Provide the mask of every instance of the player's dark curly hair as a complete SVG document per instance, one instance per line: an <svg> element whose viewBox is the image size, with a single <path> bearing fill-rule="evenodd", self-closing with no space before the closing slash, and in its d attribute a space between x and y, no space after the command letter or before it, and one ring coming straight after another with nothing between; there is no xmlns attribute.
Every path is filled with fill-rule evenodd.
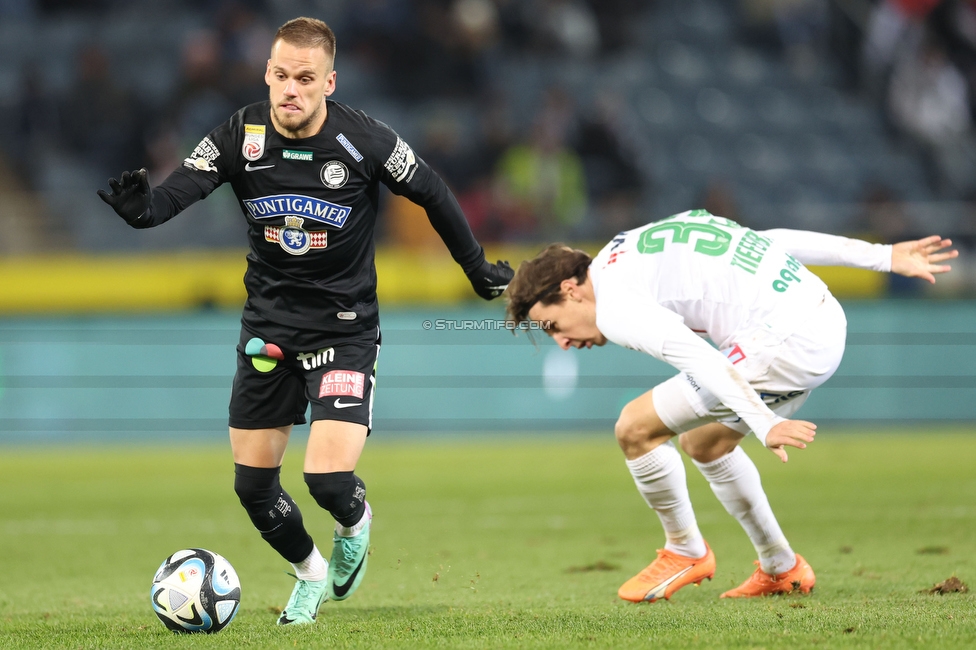
<svg viewBox="0 0 976 650"><path fill-rule="evenodd" d="M546 305L562 302L560 285L563 280L574 278L581 284L587 280L587 271L592 259L586 252L557 243L547 247L532 260L522 262L507 289L507 319L514 329L528 320L528 312L537 302Z"/></svg>
<svg viewBox="0 0 976 650"><path fill-rule="evenodd" d="M336 53L336 37L331 28L323 21L315 18L299 17L288 21L278 29L272 42L274 44L281 40L296 47L305 48L322 47L334 60Z"/></svg>

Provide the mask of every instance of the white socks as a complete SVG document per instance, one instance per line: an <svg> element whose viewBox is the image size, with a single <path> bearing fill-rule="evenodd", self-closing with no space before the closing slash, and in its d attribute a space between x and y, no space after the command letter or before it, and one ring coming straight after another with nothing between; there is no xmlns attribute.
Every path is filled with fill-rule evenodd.
<svg viewBox="0 0 976 650"><path fill-rule="evenodd" d="M302 580L315 581L326 580L328 571L328 563L321 554L316 545L309 556L299 563L292 563L297 578ZM336 534L343 537L351 537L357 535L370 522L372 514L367 502L362 518L358 523L351 527L344 527L336 523Z"/></svg>
<svg viewBox="0 0 976 650"><path fill-rule="evenodd" d="M704 463L693 461L708 481L716 496L730 514L737 519L746 532L758 553L762 570L769 574L781 574L795 567L795 555L778 524L762 487L759 472L747 454L738 445L732 452L712 462Z"/></svg>
<svg viewBox="0 0 976 650"><path fill-rule="evenodd" d="M314 581L318 581L325 580L327 576L328 564L315 545L308 558L297 564L291 563L295 570L296 577L301 580Z"/></svg>
<svg viewBox="0 0 976 650"><path fill-rule="evenodd" d="M359 534L371 519L372 514L368 501L365 505L363 514L358 523L350 527L343 526L337 522L335 528L336 534L340 537L353 537Z"/></svg>
<svg viewBox="0 0 976 650"><path fill-rule="evenodd" d="M730 514L737 519L749 537L758 553L762 570L770 574L782 574L796 566L795 554L782 532L766 497L757 468L741 448L736 447L734 451L715 461L708 463L693 461L708 481L716 496ZM659 516L667 538L665 548L680 555L696 558L704 556L707 551L697 524L687 489L685 469L680 454L670 440L641 457L626 462L637 488L647 503Z"/></svg>
<svg viewBox="0 0 976 650"><path fill-rule="evenodd" d="M703 538L698 528L687 487L685 469L680 454L670 440L635 460L625 460L639 491L647 503L659 516L667 538L666 549L683 556L697 558L704 556L707 551Z"/></svg>

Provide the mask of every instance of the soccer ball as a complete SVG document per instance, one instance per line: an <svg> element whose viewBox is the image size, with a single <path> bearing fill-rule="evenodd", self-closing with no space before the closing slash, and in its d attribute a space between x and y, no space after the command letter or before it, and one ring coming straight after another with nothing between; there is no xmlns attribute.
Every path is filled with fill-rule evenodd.
<svg viewBox="0 0 976 650"><path fill-rule="evenodd" d="M158 617L167 628L175 632L218 632L229 624L237 613L240 601L241 590L238 576L229 562L220 555L204 549L194 548L178 551L164 560L155 574L151 590L151 601L153 609Z"/></svg>

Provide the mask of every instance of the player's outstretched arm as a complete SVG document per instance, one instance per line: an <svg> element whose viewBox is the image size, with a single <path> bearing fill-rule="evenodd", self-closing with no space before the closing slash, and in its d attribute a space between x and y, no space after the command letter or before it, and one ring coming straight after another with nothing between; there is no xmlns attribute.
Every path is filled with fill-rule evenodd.
<svg viewBox="0 0 976 650"><path fill-rule="evenodd" d="M945 273L951 270L951 266L939 263L958 257L958 250L945 250L953 245L950 239L944 239L938 235L933 235L922 239L893 244L892 255L891 272L908 277L919 277L933 284L937 281L933 275Z"/></svg>
<svg viewBox="0 0 976 650"><path fill-rule="evenodd" d="M784 447L789 446L804 449L808 443L813 441L816 433L816 425L810 422L798 420L786 420L778 423L769 430L765 442L766 446L784 462L788 462L788 456Z"/></svg>
<svg viewBox="0 0 976 650"><path fill-rule="evenodd" d="M388 173L383 181L394 193L402 195L424 208L431 224L444 242L453 257L461 267L477 295L488 301L501 296L514 276L514 271L508 263L500 260L493 264L487 260L483 249L475 237L456 198L443 180L420 158L416 156L414 173L408 174L406 180L395 179ZM394 149L394 158L398 155L399 149ZM397 136L397 143L404 145Z"/></svg>
<svg viewBox="0 0 976 650"><path fill-rule="evenodd" d="M132 172L123 172L119 180L112 178L107 181L111 189L111 194L101 189L97 191L98 196L131 226L135 226L136 222L145 214L151 205L152 191L149 182L147 170L145 168Z"/></svg>

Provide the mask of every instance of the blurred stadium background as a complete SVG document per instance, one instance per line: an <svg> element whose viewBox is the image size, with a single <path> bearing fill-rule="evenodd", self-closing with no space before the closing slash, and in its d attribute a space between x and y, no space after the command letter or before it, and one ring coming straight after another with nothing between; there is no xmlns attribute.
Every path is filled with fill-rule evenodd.
<svg viewBox="0 0 976 650"><path fill-rule="evenodd" d="M240 106L266 97L263 74L273 30L290 17L313 14L331 24L338 36L336 98L392 125L451 185L490 256L519 261L555 239L596 250L616 232L690 208L704 208L749 226L810 229L888 242L934 233L952 238L963 254L937 286L864 272L822 270L850 313L849 351L838 375L801 412L807 419L862 423L976 420L976 135L976 1L961 0L0 0L0 441L154 438L175 433L222 440L243 289L244 221L227 187L158 230L133 232L97 199L94 191L123 170L147 166L155 183L161 181L206 133ZM626 350L554 355L552 344L496 329L457 330L502 317L500 304L479 305L418 207L386 194L379 226L378 266L385 344L379 367L378 431L607 430L623 403L670 373L669 368Z"/></svg>

